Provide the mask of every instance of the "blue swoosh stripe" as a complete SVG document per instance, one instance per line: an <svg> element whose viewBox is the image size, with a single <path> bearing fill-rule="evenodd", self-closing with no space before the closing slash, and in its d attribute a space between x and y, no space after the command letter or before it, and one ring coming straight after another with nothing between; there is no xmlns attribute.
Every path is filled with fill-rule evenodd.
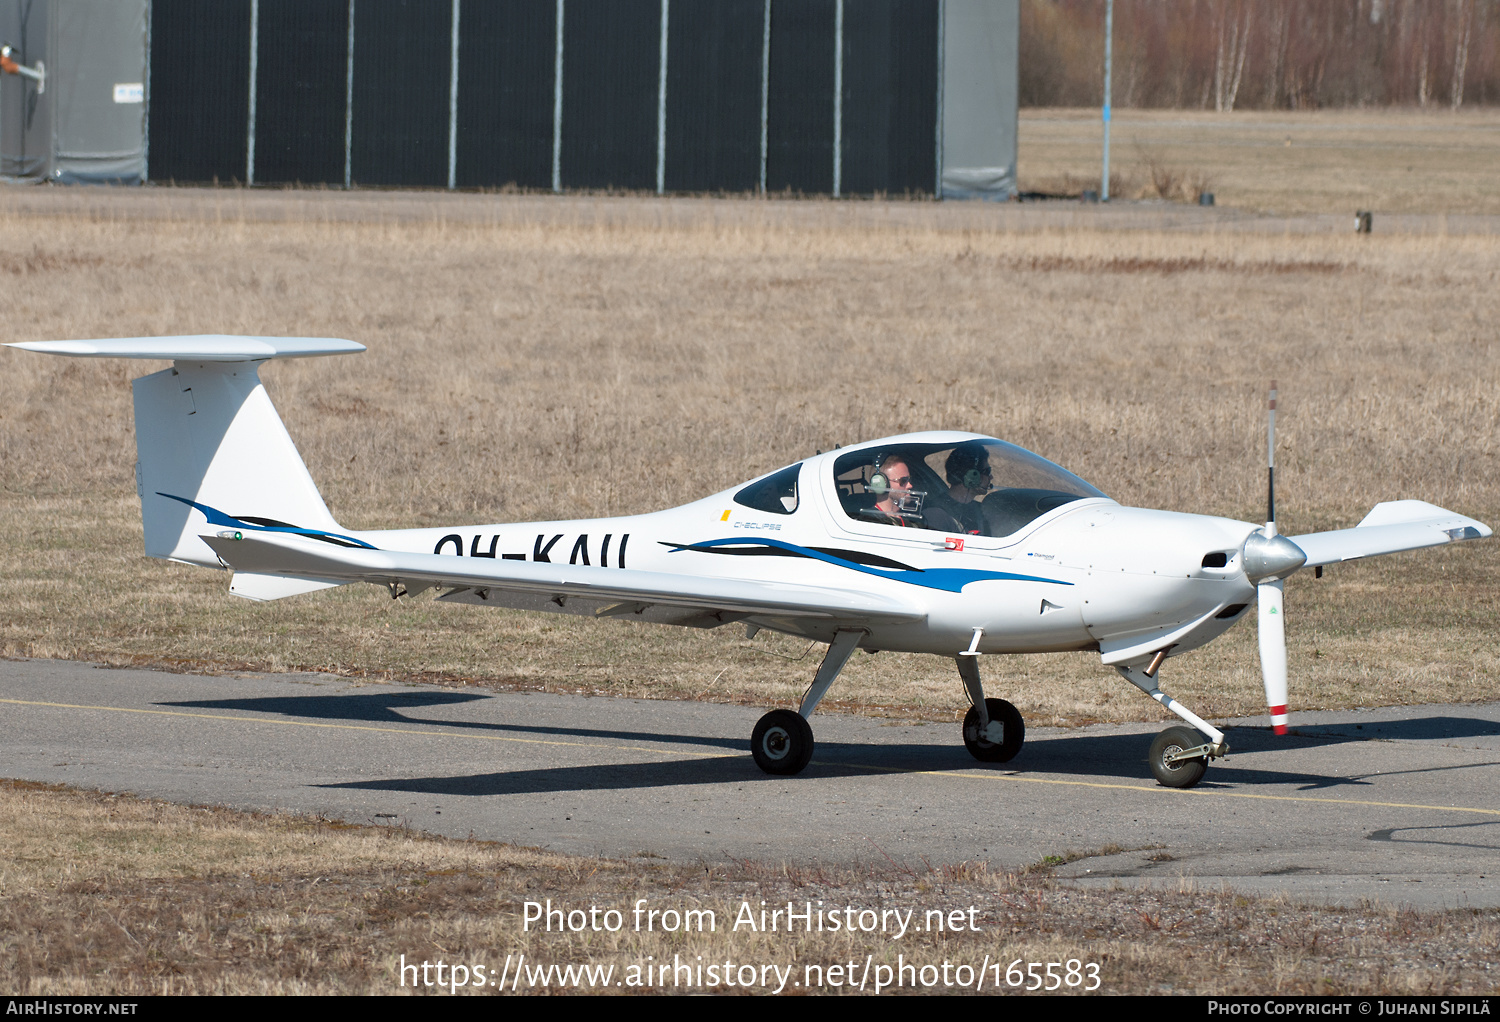
<svg viewBox="0 0 1500 1022"><path fill-rule="evenodd" d="M346 542L367 549L379 549L370 544L351 537L321 530L309 529L287 526L266 526L244 522L209 506L181 497L157 491L157 495L181 502L198 510L204 514L209 524L236 528L247 531L260 531L319 537L326 537Z"/></svg>
<svg viewBox="0 0 1500 1022"><path fill-rule="evenodd" d="M874 576L940 590L961 593L967 584L978 581L993 580L1029 581L1072 586L1073 583L1042 577L1005 572L997 572L974 569L942 568L919 570L884 569L860 564L812 549L774 539L749 540L741 536L695 543L677 550L735 545L764 545L786 550L806 557Z"/></svg>

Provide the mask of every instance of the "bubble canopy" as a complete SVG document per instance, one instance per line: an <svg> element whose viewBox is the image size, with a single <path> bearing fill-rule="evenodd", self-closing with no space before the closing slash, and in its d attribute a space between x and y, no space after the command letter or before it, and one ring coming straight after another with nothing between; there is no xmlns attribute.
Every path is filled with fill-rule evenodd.
<svg viewBox="0 0 1500 1022"><path fill-rule="evenodd" d="M957 442L905 443L867 447L845 453L833 461L833 479L839 503L846 515L859 522L997 537L1010 536L1050 510L1077 500L1107 497L1101 491L1059 466L1016 445L993 439L977 438Z"/></svg>

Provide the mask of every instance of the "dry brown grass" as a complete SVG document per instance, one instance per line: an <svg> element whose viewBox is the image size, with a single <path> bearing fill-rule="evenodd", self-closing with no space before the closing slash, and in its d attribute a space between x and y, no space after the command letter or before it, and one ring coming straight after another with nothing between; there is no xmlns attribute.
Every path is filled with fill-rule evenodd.
<svg viewBox="0 0 1500 1022"><path fill-rule="evenodd" d="M1349 215L1362 208L1382 214L1415 213L1462 215L1499 213L1500 109L1432 110L1245 111L1224 114L1202 111L1115 109L1111 130L1112 197L1196 202L1199 191L1213 191L1217 204L1245 210ZM1022 110L1019 126L1019 184L1025 190L1074 194L1099 187L1102 155L1102 127L1099 110Z"/></svg>
<svg viewBox="0 0 1500 1022"><path fill-rule="evenodd" d="M982 965L982 960L1098 962L1103 993L1296 994L1475 994L1495 991L1492 966L1500 944L1493 912L1423 912L1373 905L1345 909L1305 907L1283 898L1248 898L1182 881L1174 891L1082 891L1050 879L1049 866L1089 855L1068 849L1018 873L994 873L979 864L896 863L873 850L867 866L829 868L746 862L725 867L577 858L502 845L431 838L396 828L357 827L309 818L250 814L0 782L0 827L8 852L0 867L0 985L14 995L127 995L177 993L400 993L400 960L499 966L523 952L534 965L613 965L617 979L628 966L682 960L791 967L799 981L806 966L855 962ZM745 900L757 911L760 901L907 911L974 909L978 932L911 932L898 941L876 934L735 932L730 927ZM524 902L548 900L572 908L620 909L626 924L619 933L547 933L523 929ZM634 932L630 912L638 897L659 909L712 909L718 922L714 933Z"/></svg>
<svg viewBox="0 0 1500 1022"><path fill-rule="evenodd" d="M1072 468L1124 503L1258 518L1263 512L1263 387L1281 377L1280 504L1284 532L1354 524L1376 499L1422 497L1491 522L1500 519L1500 407L1494 326L1500 244L1494 236L1249 234L1229 229L1061 225L1017 209L901 204L226 192L30 191L0 198L0 224L13 246L0 286L15 339L209 332L350 336L371 346L365 356L275 364L264 375L335 515L352 528L632 513L684 502L835 444L920 428L955 427L1003 436ZM0 383L0 653L206 669L308 669L637 695L787 703L806 686L816 656L791 664L804 647L728 629L707 633L390 600L371 586L255 606L228 596L222 575L141 559L128 380L147 366L4 352ZM1319 583L1297 575L1289 585L1294 701L1304 707L1494 698L1494 542L1341 567ZM1037 723L1155 718L1164 711L1128 691L1089 654L989 660L996 686ZM951 718L964 700L949 662L886 654L853 660L831 703ZM1240 628L1208 650L1171 662L1168 688L1210 717L1264 712L1251 628Z"/></svg>

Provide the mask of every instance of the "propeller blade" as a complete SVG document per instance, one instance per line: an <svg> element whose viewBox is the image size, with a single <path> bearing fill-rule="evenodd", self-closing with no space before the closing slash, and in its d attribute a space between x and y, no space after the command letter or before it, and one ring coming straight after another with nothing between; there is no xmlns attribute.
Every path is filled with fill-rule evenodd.
<svg viewBox="0 0 1500 1022"><path fill-rule="evenodd" d="M1275 508L1274 460L1275 442L1274 438L1277 391L1276 380L1271 380L1268 410L1268 429L1267 433L1268 453L1268 473L1267 518L1264 533L1269 538L1277 535Z"/></svg>
<svg viewBox="0 0 1500 1022"><path fill-rule="evenodd" d="M1305 563L1305 554L1293 543L1278 535L1275 517L1275 421L1277 394L1276 381L1272 379L1268 405L1267 448L1267 520L1263 529L1247 538L1242 553L1248 579L1257 583L1258 641L1265 693L1274 733L1285 734L1287 729L1287 660L1283 608L1283 579Z"/></svg>
<svg viewBox="0 0 1500 1022"><path fill-rule="evenodd" d="M1257 587L1258 617L1258 643L1266 698L1274 733L1285 734L1287 729L1287 659L1283 610L1283 581L1276 580L1260 583Z"/></svg>

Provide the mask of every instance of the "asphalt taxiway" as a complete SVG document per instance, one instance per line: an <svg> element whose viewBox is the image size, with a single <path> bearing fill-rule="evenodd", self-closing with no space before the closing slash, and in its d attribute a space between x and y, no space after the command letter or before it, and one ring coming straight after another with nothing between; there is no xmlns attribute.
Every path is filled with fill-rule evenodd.
<svg viewBox="0 0 1500 1022"><path fill-rule="evenodd" d="M622 859L646 853L681 860L892 861L917 865L979 860L1011 868L1072 852L1086 855L1055 870L1078 884L1187 884L1343 904L1365 899L1427 907L1500 907L1500 703L1295 714L1293 735L1277 737L1260 721L1230 722L1231 751L1193 791L1165 790L1153 781L1144 757L1159 724L1029 730L1024 751L1010 764L986 767L967 756L956 725L904 723L842 715L816 715L817 754L800 777L769 777L754 766L746 740L760 711L747 707L363 683L325 675L184 675L33 660L0 662L0 776L254 810L284 810Z"/></svg>

